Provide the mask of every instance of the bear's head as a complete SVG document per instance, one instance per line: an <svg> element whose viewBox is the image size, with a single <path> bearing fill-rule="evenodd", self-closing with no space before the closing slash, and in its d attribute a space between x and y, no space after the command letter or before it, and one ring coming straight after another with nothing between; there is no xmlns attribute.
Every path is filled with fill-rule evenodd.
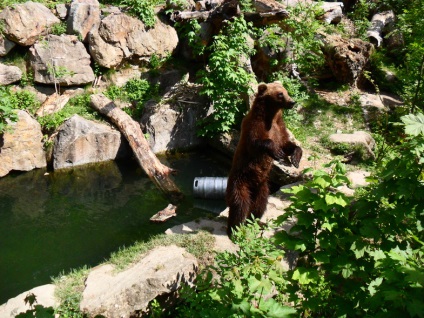
<svg viewBox="0 0 424 318"><path fill-rule="evenodd" d="M259 84L258 88L258 92L256 98L264 101L267 106L273 106L279 109L290 109L294 107L295 101L289 96L287 91L280 82L277 81L272 83L267 84L263 83Z"/></svg>

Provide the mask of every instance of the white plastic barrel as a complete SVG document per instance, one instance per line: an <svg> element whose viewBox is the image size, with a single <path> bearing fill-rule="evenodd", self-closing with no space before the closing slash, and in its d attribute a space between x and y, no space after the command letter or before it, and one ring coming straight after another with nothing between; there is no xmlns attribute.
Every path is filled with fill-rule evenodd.
<svg viewBox="0 0 424 318"><path fill-rule="evenodd" d="M227 186L227 182L228 178L226 177L195 177L193 185L193 191L194 197L198 198L211 199L224 199Z"/></svg>

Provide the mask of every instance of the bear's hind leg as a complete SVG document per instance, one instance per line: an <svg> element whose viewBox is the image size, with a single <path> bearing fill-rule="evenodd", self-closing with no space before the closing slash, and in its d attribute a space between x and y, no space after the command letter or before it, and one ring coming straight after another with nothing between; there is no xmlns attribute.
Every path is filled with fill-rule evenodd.
<svg viewBox="0 0 424 318"><path fill-rule="evenodd" d="M265 182L264 184L260 185L257 189L256 194L252 199L251 212L255 218L260 219L263 215L266 209L267 203L268 202L269 190L268 184Z"/></svg>
<svg viewBox="0 0 424 318"><path fill-rule="evenodd" d="M239 185L235 184L234 187L227 188L227 203L229 207L229 211L227 227L227 233L230 237L233 231L237 225L238 226L244 222L248 216L250 212L251 204L250 192L247 186L243 185Z"/></svg>

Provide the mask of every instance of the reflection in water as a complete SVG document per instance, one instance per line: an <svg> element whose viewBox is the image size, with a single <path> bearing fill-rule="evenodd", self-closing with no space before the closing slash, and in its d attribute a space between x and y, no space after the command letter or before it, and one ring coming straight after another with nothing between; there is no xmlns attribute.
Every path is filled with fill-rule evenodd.
<svg viewBox="0 0 424 318"><path fill-rule="evenodd" d="M151 235L163 233L166 228L191 220L207 213L206 209L193 205L191 194L193 178L200 176L221 176L227 174L227 167L207 153L200 155L181 155L169 158L160 158L163 162L178 171L175 181L185 195L185 200L178 206L177 217L169 220L165 223L153 224L148 219L168 204L166 199L134 162L118 164L111 162L80 168L66 170L45 175L45 170L37 170L25 173L10 175L0 179L0 304L26 290L50 282L50 277L85 265L93 266L101 262L121 246L132 244L136 241L148 239ZM221 210L225 207L224 201L214 203L208 202L210 209Z"/></svg>

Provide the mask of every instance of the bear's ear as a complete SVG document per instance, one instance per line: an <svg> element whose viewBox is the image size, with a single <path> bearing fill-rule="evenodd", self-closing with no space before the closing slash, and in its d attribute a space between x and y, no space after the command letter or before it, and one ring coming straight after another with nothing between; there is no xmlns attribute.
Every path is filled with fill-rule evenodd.
<svg viewBox="0 0 424 318"><path fill-rule="evenodd" d="M263 94L267 89L267 84L263 83L261 83L260 85L259 83L258 90L258 96L264 95Z"/></svg>

